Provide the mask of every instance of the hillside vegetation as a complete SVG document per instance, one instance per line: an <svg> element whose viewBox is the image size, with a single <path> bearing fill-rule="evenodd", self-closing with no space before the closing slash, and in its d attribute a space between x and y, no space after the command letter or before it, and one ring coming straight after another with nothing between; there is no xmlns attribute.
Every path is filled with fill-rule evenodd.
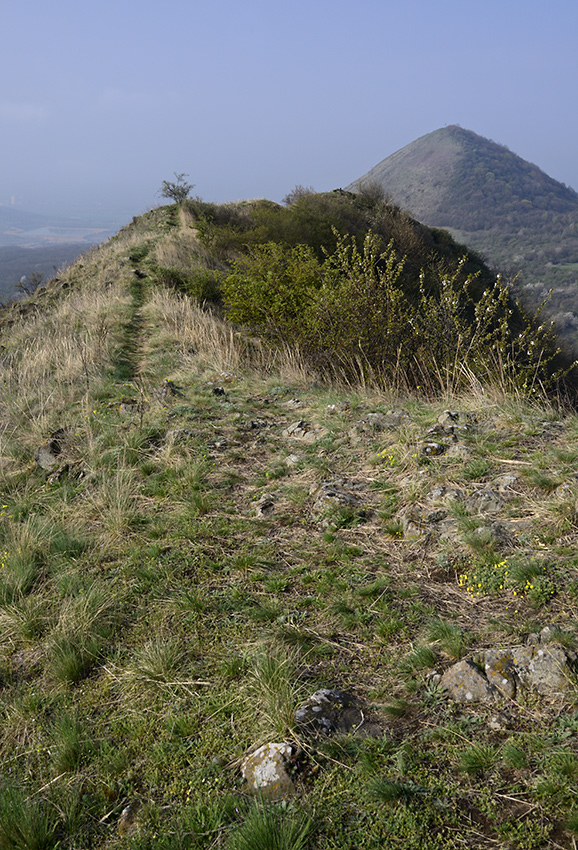
<svg viewBox="0 0 578 850"><path fill-rule="evenodd" d="M388 157L351 185L353 191L377 183L402 207L430 226L449 228L455 238L483 254L494 266L503 270L511 277L522 271L518 285L526 303L536 305L549 289L554 289L548 309L550 315L557 316L559 328L575 335L575 324L564 312L578 313L578 278L576 272L578 260L578 193L555 180L505 147L460 127L448 126L420 138Z"/></svg>
<svg viewBox="0 0 578 850"><path fill-rule="evenodd" d="M521 362L514 349L495 374L488 369L491 344L474 349L418 386L411 370L388 386L392 373L365 351L356 372L334 343L335 367L273 319L254 314L251 331L222 318L220 300L231 313L247 303L236 291L245 276L259 295L264 257L286 247L288 282L320 280L319 288L385 279L390 293L412 305L446 303L439 261L448 264L452 298L464 297L463 312L500 305L498 328L510 322L509 307L476 257L465 260L450 240L405 218L401 234L434 247L430 265L402 246L374 221L367 253L365 231L312 215L316 204L353 216L347 195L311 197L285 209L263 202L218 207L197 202L151 211L82 258L33 298L5 310L0 318L1 486L0 543L0 848L253 848L509 848L574 847L578 824L575 790L578 762L575 656L578 585L576 499L577 415L539 392L540 359ZM489 685L487 701L452 699L442 679L460 659L480 678L489 652L515 647L541 658L565 658L556 682L517 681L515 692ZM288 777L281 795L270 788L253 795L245 758L263 744L277 744L286 755ZM350 712L323 729L301 723L298 709L323 688L337 693ZM424 270L422 287L411 288L410 264ZM467 299L456 283L479 270ZM308 275L294 275L299 244ZM448 328L462 315L448 300ZM343 316L344 351L349 326Z"/></svg>

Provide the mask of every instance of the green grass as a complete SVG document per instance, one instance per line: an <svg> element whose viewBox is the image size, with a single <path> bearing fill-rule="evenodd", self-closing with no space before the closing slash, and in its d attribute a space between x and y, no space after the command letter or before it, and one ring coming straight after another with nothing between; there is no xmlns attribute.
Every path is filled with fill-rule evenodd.
<svg viewBox="0 0 578 850"><path fill-rule="evenodd" d="M545 625L562 625L559 645L574 647L578 530L571 498L548 492L540 476L572 485L576 419L513 400L477 396L439 401L378 396L358 387L318 386L294 359L258 361L210 315L177 294L145 286L135 298L133 262L173 267L179 224L157 209L134 228L154 228L146 249L131 228L86 260L82 283L51 299L33 324L1 327L2 343L18 365L18 392L4 360L0 399L7 413L0 462L0 782L0 847L62 849L299 847L316 850L397 846L456 850L465 844L526 849L547 846L550 839L570 850L577 820L574 794L578 757L572 683L563 704L524 691L508 709L510 719L501 731L492 731L484 706L457 706L447 700L435 678L457 659L522 641ZM513 469L520 478L496 520L515 523L511 544L468 536L487 521L456 501L419 539L404 538L400 513L406 505L425 512L446 504L430 495L440 483L465 495ZM308 695L325 686L354 693L387 730L381 738L302 739L294 727L294 712ZM295 740L298 754L292 767L297 795L272 807L244 798L238 764L261 742ZM422 464L415 446L446 406L474 411L491 424L466 440L471 456ZM330 528L313 509L312 491L324 481L338 479L356 486L362 512L332 512ZM63 424L70 434L66 474L56 482L33 464L34 447ZM364 414L400 407L410 410L411 425L353 440L349 431ZM282 430L299 417L329 426L331 437L311 445L282 438ZM122 811L134 805L136 830L130 837L118 831ZM61 364L63 349L75 352L80 332L92 355ZM254 505L265 491L275 495L271 514L257 518ZM122 396L142 397L146 400L134 414L118 410ZM182 388L183 397L161 395L167 377ZM462 575L475 575L483 593L469 593ZM350 400L349 410L330 416L326 405ZM384 448L398 461L392 466L375 460ZM40 358L22 356L47 342ZM215 377L227 398L212 395ZM297 396L303 405L295 410L285 404ZM126 331L137 308L142 320ZM301 456L295 467L285 461L291 453ZM122 362L132 373L119 379ZM542 429L557 417L556 431ZM177 439L179 428L194 432Z"/></svg>

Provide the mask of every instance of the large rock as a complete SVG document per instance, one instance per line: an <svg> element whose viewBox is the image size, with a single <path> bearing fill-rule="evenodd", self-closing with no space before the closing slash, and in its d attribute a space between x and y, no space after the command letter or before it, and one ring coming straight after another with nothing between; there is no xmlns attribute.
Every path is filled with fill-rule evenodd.
<svg viewBox="0 0 578 850"><path fill-rule="evenodd" d="M486 676L471 660L466 659L456 663L446 671L441 678L440 685L454 701L462 703L472 703L477 702L492 703L499 696L498 692L488 680Z"/></svg>
<svg viewBox="0 0 578 850"><path fill-rule="evenodd" d="M252 794L258 795L270 800L280 800L294 793L295 789L292 779L287 772L286 765L292 754L292 747L287 743L270 743L260 747L253 753L244 759L241 765L241 772L246 782L247 791Z"/></svg>

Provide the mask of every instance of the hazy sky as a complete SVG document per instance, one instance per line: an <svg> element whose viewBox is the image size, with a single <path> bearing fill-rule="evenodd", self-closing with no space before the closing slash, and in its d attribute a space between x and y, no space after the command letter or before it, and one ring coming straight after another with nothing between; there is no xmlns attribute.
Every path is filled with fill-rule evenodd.
<svg viewBox="0 0 578 850"><path fill-rule="evenodd" d="M504 145L578 191L578 94L578 3L574 0L324 0L72 0L0 0L0 150L0 204L15 201L21 209L46 211L46 203L103 212L123 210L130 217L159 202L156 191L175 171L188 173L200 197L217 201L264 196L278 201L296 184L312 185L319 191L346 185L390 154L424 134L454 122Z"/></svg>

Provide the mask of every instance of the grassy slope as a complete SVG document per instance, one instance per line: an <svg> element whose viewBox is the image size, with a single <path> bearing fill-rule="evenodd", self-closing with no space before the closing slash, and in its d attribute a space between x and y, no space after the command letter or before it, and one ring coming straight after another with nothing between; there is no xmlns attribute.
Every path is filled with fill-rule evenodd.
<svg viewBox="0 0 578 850"><path fill-rule="evenodd" d="M179 256L203 258L190 225L165 208L148 214L74 266L35 302L8 310L2 319L1 464L0 676L2 685L0 847L222 847L249 834L247 846L332 848L573 847L574 780L578 774L576 689L558 703L527 695L501 709L502 731L489 730L490 709L453 706L426 677L432 666L441 671L454 658L487 646L511 645L547 623L559 623L572 643L577 592L576 417L483 392L435 403L375 396L348 388L316 386L294 357L273 357L182 297L154 287L146 273L150 263L173 264ZM335 739L307 746L295 798L259 822L269 837L258 846L251 806L242 793L238 767L242 755L259 743L290 737L291 711L304 695L324 686L345 688L366 701L389 729L381 740ZM476 531L485 518L459 505L440 505L430 494L438 483L471 492L513 470L517 477L498 519L510 528L513 543L502 547ZM468 456L424 459L419 448L424 431L448 405L476 413L482 425L464 440ZM365 509L313 514L311 487L335 477L359 483ZM448 536L403 537L399 515L408 506L448 510ZM349 432L364 415L400 406L408 410L411 422L395 430L351 439ZM63 427L67 472L51 477L36 467L32 452L51 432ZM475 568L482 577L506 559L512 572L501 591L469 594L458 576ZM281 431L298 418L323 427L327 433L312 445L286 440ZM308 838L279 840L303 815L315 821ZM522 577L529 558L544 568L530 593ZM272 513L257 517L256 503L263 494L274 494ZM135 834L121 813L130 805L137 809ZM344 401L351 407L335 414L327 406ZM166 378L183 389L172 396Z"/></svg>

